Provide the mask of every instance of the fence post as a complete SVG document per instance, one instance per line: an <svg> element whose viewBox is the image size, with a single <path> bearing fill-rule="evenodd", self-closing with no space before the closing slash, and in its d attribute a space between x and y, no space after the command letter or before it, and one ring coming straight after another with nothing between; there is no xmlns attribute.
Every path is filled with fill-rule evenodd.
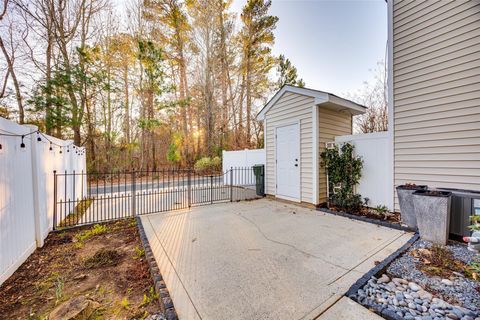
<svg viewBox="0 0 480 320"><path fill-rule="evenodd" d="M230 202L233 202L233 167L231 167L230 172Z"/></svg>
<svg viewBox="0 0 480 320"><path fill-rule="evenodd" d="M213 175L211 175L210 178L210 192L211 204L213 204Z"/></svg>
<svg viewBox="0 0 480 320"><path fill-rule="evenodd" d="M137 213L136 210L136 177L134 169L131 174L131 180L132 188L131 186L132 198L132 208L131 208L133 217L134 215L135 217Z"/></svg>
<svg viewBox="0 0 480 320"><path fill-rule="evenodd" d="M191 208L191 171L192 170L188 169L188 186L187 190L188 194L188 207Z"/></svg>
<svg viewBox="0 0 480 320"><path fill-rule="evenodd" d="M53 215L53 230L57 229L56 228L57 222L57 171L55 170L53 171L54 175L54 197Z"/></svg>

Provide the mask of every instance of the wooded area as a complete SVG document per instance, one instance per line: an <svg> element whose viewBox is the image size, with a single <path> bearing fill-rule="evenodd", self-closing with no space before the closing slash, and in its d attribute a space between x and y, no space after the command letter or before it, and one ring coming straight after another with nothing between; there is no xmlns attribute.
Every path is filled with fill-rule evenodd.
<svg viewBox="0 0 480 320"><path fill-rule="evenodd" d="M108 0L3 0L0 10L0 45L4 64L0 65L0 115L24 123L34 123L47 133L60 138L72 138L77 145L86 145L89 169L95 171L152 168L191 165L202 156L217 156L224 149L233 150L261 146L263 142L261 125L255 120L256 113L272 92L286 83L303 86L303 80L297 78L297 70L285 56L274 57L271 50L275 40L274 33L278 18L269 14L270 0L247 0L239 16L231 11L231 0L154 0L126 1L121 10Z"/></svg>

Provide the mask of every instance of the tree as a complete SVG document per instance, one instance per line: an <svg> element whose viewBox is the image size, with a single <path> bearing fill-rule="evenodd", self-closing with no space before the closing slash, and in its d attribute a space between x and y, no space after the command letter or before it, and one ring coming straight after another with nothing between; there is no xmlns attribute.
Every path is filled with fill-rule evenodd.
<svg viewBox="0 0 480 320"><path fill-rule="evenodd" d="M375 70L373 82L365 82L363 89L351 97L351 99L367 107L365 114L356 116L354 120L354 129L356 132L365 133L384 131L388 131L388 103L387 99L388 95L387 88L387 77L386 68L384 62L378 62Z"/></svg>
<svg viewBox="0 0 480 320"><path fill-rule="evenodd" d="M189 81L187 74L187 69L188 63L187 59L188 47L191 41L190 36L191 26L183 5L179 0L147 0L145 4L144 16L146 20L152 23L151 37L164 46L165 57L172 69L176 92L178 95L177 99L181 121L181 130L187 144L186 149L191 148L189 136L189 132L193 125L193 116L190 104Z"/></svg>
<svg viewBox="0 0 480 320"><path fill-rule="evenodd" d="M278 21L278 17L269 15L268 11L271 5L271 0L249 0L242 9L241 20L243 24L240 34L242 53L241 73L242 77L241 91L239 105L240 103L240 135L243 136L243 104L245 98L246 126L246 132L245 136L247 145L251 144L251 134L252 106L254 99L261 98L263 94L270 85L268 75L275 61L271 54L271 47L274 43L274 30Z"/></svg>
<svg viewBox="0 0 480 320"><path fill-rule="evenodd" d="M153 135L155 128L159 126L160 122L156 116L156 113L161 106L160 98L164 92L168 90L165 80L165 73L163 63L164 59L162 49L151 41L139 39L138 42L138 59L142 67L142 72L139 86L142 107L140 112L139 125L142 131L141 139L142 151L141 163L142 167L149 161L155 169L157 165L155 145Z"/></svg>
<svg viewBox="0 0 480 320"><path fill-rule="evenodd" d="M202 157L219 155L223 149L239 149L261 143L262 126L253 119L256 107L264 103L276 83L271 72L278 62L271 52L274 41L274 29L278 19L268 14L271 0L248 0L240 18L229 9L233 0L133 0L126 3L128 19L120 19L109 0L9 0L8 15L14 7L15 24L8 24L4 18L1 25L4 31L12 30L14 37L4 44L15 67L10 69L4 55L0 52L0 91L1 105L6 107L2 114L14 114L19 108L13 97L15 91L12 69L17 78L27 121L35 121L49 133L58 137L73 139L75 144L87 146L87 163L89 170L102 171L138 167L154 168L174 163L180 166L190 165ZM1 39L8 37L5 31ZM15 48L14 57L10 52Z"/></svg>
<svg viewBox="0 0 480 320"><path fill-rule="evenodd" d="M5 87L9 77L11 77L15 91L15 97L17 102L19 115L19 123L22 124L25 122L25 112L24 107L23 98L20 87L20 83L17 77L16 71L14 65L15 61L15 57L18 45L14 39L14 30L13 28L14 22L12 19L8 19L7 26L6 25L7 31L0 34L0 48L2 52L6 62L7 66L7 73L5 77L5 84L2 90L2 97L5 91ZM0 23L5 18L9 8L9 0L4 0L2 11L0 13ZM3 36L5 33L8 37ZM23 33L22 37L26 36Z"/></svg>
<svg viewBox="0 0 480 320"><path fill-rule="evenodd" d="M277 58L277 72L278 78L276 88L277 86L277 90L287 84L300 87L304 87L305 83L302 79L298 79L297 71L296 67L292 65L291 61L282 54Z"/></svg>

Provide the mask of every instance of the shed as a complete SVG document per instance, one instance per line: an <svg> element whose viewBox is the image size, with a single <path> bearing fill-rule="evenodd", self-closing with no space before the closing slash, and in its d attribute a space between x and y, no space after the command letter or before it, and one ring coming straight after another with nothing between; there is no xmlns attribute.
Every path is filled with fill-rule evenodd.
<svg viewBox="0 0 480 320"><path fill-rule="evenodd" d="M325 169L320 166L320 154L324 150L326 142L333 142L336 136L352 134L352 116L364 113L367 108L358 104L330 93L311 89L285 85L276 93L257 115L257 120L263 121L264 129L264 145L266 153L265 178L265 193L282 199L316 205L327 201L327 186Z"/></svg>

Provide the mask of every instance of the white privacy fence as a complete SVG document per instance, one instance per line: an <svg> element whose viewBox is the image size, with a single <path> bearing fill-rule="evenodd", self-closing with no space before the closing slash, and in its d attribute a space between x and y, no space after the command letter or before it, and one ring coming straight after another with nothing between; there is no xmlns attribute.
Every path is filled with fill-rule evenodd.
<svg viewBox="0 0 480 320"><path fill-rule="evenodd" d="M392 157L390 145L390 134L387 132L377 132L375 133L361 134L335 137L335 142L338 144L349 142L355 146L355 153L362 158L364 162L363 167L361 180L356 190L364 198L370 198L369 206L374 207L378 205L383 205L393 212L393 201L394 197L392 165Z"/></svg>
<svg viewBox="0 0 480 320"><path fill-rule="evenodd" d="M4 282L26 259L33 252L37 246L42 246L43 242L53 225L54 180L53 175L54 170L59 172L86 171L85 149L73 146L72 141L66 141L57 139L44 134L37 133L37 127L28 125L22 126L0 117L0 261L0 284ZM77 181L75 186L68 187L69 192L81 192L82 182ZM83 183L84 189L87 183Z"/></svg>
<svg viewBox="0 0 480 320"><path fill-rule="evenodd" d="M255 165L265 165L266 159L265 149L255 149L251 150L245 149L246 150L232 151L222 151L222 171L226 172L232 168L250 168ZM252 170L248 170L244 179L246 181L256 181ZM230 177L227 173L224 178L224 183L230 185ZM235 181L244 181L241 179L235 179Z"/></svg>

